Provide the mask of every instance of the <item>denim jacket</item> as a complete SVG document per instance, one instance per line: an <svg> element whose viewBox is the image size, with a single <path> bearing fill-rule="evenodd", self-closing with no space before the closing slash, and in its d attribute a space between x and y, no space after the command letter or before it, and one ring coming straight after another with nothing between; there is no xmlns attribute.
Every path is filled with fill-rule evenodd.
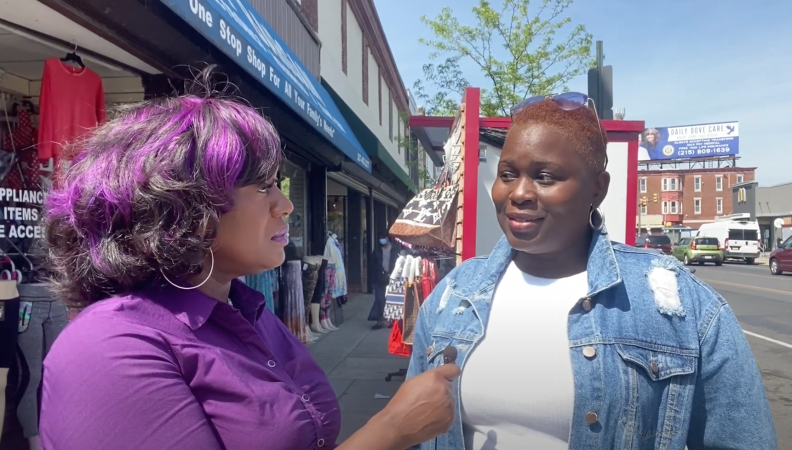
<svg viewBox="0 0 792 450"><path fill-rule="evenodd" d="M734 313L723 298L673 259L658 253L610 242L604 229L594 233L588 259L588 294L574 305L568 318L569 355L572 364L575 396L568 448L576 450L644 449L667 450L729 449L760 450L777 449L775 429L758 367ZM513 250L503 237L489 256L470 259L449 273L425 301L418 316L408 379L442 364L442 351L449 345L458 349L457 363L463 370L469 355L484 336L496 285L513 258ZM455 422L448 433L414 448L422 450L464 450L459 380L454 385L457 409ZM590 359L582 355L585 347L594 347L596 356ZM514 349L523 345L515 341Z"/></svg>

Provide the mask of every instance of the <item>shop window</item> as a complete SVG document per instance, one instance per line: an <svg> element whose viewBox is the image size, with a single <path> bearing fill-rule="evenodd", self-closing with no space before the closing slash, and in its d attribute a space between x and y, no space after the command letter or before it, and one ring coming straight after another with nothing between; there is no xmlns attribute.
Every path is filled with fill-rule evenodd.
<svg viewBox="0 0 792 450"><path fill-rule="evenodd" d="M284 161L281 166L280 179L280 187L282 192L292 203L294 207L293 211L288 218L290 230L290 246L293 245L297 257L302 258L305 254L305 248L307 225L306 214L305 181L306 183L305 171L300 167L288 161Z"/></svg>

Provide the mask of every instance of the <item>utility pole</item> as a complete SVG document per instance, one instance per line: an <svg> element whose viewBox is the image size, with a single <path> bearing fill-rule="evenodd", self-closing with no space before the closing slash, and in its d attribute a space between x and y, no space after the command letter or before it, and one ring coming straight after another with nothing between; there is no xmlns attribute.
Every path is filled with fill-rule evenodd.
<svg viewBox="0 0 792 450"><path fill-rule="evenodd" d="M588 96L594 100L598 114L601 120L613 120L614 116L612 109L613 107L613 67L603 65L604 60L603 45L603 41L596 41L596 68L589 69L588 76Z"/></svg>

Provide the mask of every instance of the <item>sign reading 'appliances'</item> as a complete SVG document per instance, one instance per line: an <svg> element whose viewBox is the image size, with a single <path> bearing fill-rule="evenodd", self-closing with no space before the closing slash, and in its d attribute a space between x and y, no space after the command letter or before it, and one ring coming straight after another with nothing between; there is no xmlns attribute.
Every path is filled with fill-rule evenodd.
<svg viewBox="0 0 792 450"><path fill-rule="evenodd" d="M647 128L640 136L639 161L673 160L678 159L713 158L727 156L735 156L739 154L739 122L726 122L720 123L673 127Z"/></svg>
<svg viewBox="0 0 792 450"><path fill-rule="evenodd" d="M353 161L371 174L371 161L328 93L303 65L297 57L246 0L162 0L162 2L198 31L245 70L259 81Z"/></svg>

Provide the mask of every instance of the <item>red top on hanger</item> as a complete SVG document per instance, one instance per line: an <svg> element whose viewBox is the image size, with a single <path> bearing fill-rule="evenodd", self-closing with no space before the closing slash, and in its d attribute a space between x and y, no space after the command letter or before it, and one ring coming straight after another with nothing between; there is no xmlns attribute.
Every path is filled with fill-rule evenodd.
<svg viewBox="0 0 792 450"><path fill-rule="evenodd" d="M38 144L38 155L41 160L59 157L65 145L79 138L105 120L105 101L101 77L88 68L75 68L55 58L46 59L41 87Z"/></svg>

